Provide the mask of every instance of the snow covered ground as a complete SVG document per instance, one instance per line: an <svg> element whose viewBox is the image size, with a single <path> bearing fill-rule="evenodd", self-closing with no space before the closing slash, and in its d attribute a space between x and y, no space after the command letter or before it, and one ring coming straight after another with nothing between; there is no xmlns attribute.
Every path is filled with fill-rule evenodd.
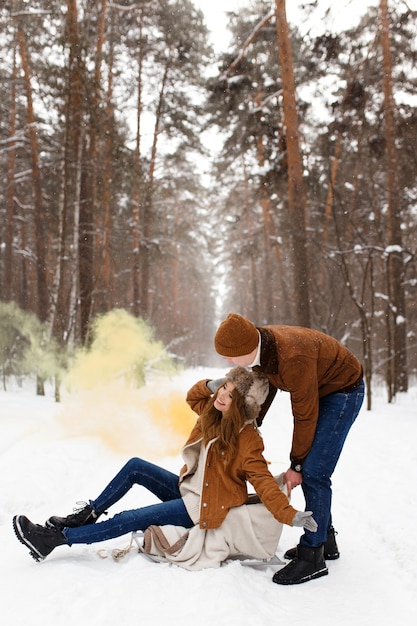
<svg viewBox="0 0 417 626"><path fill-rule="evenodd" d="M301 585L283 588L271 582L274 568L254 569L235 562L220 568L191 573L175 566L151 563L133 550L119 562L104 557L113 547L125 547L130 541L128 536L103 544L57 548L43 563L36 563L14 536L11 521L13 514L24 514L40 524L51 514L69 514L76 501L95 497L129 456L142 456L178 472L181 462L178 452L190 426L190 416L181 399L196 379L221 375L225 370L188 370L174 379L154 381L138 392L105 387L96 398L88 394L64 397L62 404L56 404L51 396L35 397L33 389L24 388L0 393L0 486L0 541L2 548L1 606L2 624L20 626L87 624L101 626L119 624L227 626L282 624L306 626L386 626L399 623L405 626L417 624L417 550L416 531L417 433L416 386L388 406L383 390L375 391L373 411L363 408L346 444L334 478L334 519L341 558L328 564L329 576ZM287 469L291 424L288 394L279 392L262 428L267 454L274 474ZM120 504L120 509L151 503L152 497L138 486ZM301 529L284 528L277 556L296 543ZM294 490L292 504L303 509L302 492Z"/></svg>

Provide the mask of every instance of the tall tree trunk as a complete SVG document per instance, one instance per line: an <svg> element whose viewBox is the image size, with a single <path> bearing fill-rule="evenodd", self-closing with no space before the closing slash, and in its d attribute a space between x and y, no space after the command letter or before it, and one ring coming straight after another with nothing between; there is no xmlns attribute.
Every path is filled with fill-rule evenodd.
<svg viewBox="0 0 417 626"><path fill-rule="evenodd" d="M262 185L260 192L260 202L262 210L263 222L264 250L264 266L263 279L260 284L263 285L263 292L262 301L266 304L262 308L261 317L255 317L258 321L263 323L267 320L273 321L276 316L276 308L282 302L288 303L288 295L283 274L282 260L276 229L273 220L273 210L271 204L271 195L267 185ZM261 135L257 142L257 161L262 171L265 166L265 145ZM256 96L256 104L257 108L261 108L264 94L258 92Z"/></svg>
<svg viewBox="0 0 417 626"><path fill-rule="evenodd" d="M114 53L113 31L114 11L111 15L111 31L109 39L108 70L104 128L105 126L104 141L104 153L102 207L101 241L101 245L96 244L96 249L101 251L97 256L102 262L96 264L96 277L97 291L95 308L98 312L109 311L113 305L113 291L114 285L113 266L111 257L112 195L111 191L112 183L113 124L114 112L112 103L113 95L113 69Z"/></svg>
<svg viewBox="0 0 417 626"><path fill-rule="evenodd" d="M13 65L11 85L11 103L9 117L9 136L11 139L8 149L7 160L7 181L6 204L6 216L4 266L4 271L2 285L2 297L5 301L9 301L13 299L15 289L14 284L13 261L13 243L14 221L15 185L16 142L15 140L16 122L16 81L17 75L16 52L16 44L13 49Z"/></svg>
<svg viewBox="0 0 417 626"><path fill-rule="evenodd" d="M296 104L292 49L286 15L285 0L275 0L276 10L276 24L279 58L281 71L283 91L283 110L288 161L288 208L290 217L293 261L294 265L294 280L296 311L295 323L307 327L311 326L310 317L308 266L305 210L306 208L305 192L304 188L302 159L299 140L298 119Z"/></svg>
<svg viewBox="0 0 417 626"><path fill-rule="evenodd" d="M387 179L388 231L389 261L388 266L390 294L392 301L392 315L393 335L394 391L407 391L408 387L407 362L406 315L404 280L405 266L404 268L401 225L400 196L398 186L398 158L396 144L395 104L393 96L392 79L392 62L390 42L390 22L387 0L380 0L381 39L383 62L384 101Z"/></svg>
<svg viewBox="0 0 417 626"><path fill-rule="evenodd" d="M165 93L170 67L170 59L168 55L160 88L157 108L156 113L150 162L146 196L144 201L143 222L143 252L141 256L142 279L141 290L141 299L144 304L143 309L147 318L151 316L151 307L152 297L149 289L150 279L151 257L151 241L152 225L153 201L157 152L157 147L161 123L163 106L165 98Z"/></svg>
<svg viewBox="0 0 417 626"><path fill-rule="evenodd" d="M36 256L37 298L36 312L40 320L44 323L47 319L49 302L47 280L46 253L45 218L42 190L38 142L37 138L36 123L34 112L31 79L25 33L22 24L18 21L18 39L23 71L27 102L27 113L28 131L30 147L32 180L34 195L35 244Z"/></svg>
<svg viewBox="0 0 417 626"><path fill-rule="evenodd" d="M100 117L100 105L101 67L106 18L107 0L102 0L98 23L98 29L96 39L95 64L89 111L90 115L89 133L88 138L89 142L86 148L82 178L79 229L79 302L81 342L84 344L87 340L92 309L95 271L94 270L94 249L96 225L99 217L95 215L97 201L97 176L98 166L97 162L98 152Z"/></svg>
<svg viewBox="0 0 417 626"><path fill-rule="evenodd" d="M132 250L132 306L134 315L139 316L145 313L143 309L143 303L141 299L141 275L140 268L141 236L141 222L142 192L143 179L141 145L141 132L142 110L143 106L142 99L142 76L144 57L142 35L142 30L143 10L140 11L138 69L137 88L137 121L133 187L132 202L132 235L133 239Z"/></svg>
<svg viewBox="0 0 417 626"><path fill-rule="evenodd" d="M93 274L94 221L93 208L92 204L93 200L92 196L94 184L91 179L94 178L94 165L91 156L91 144L87 145L88 138L85 138L85 142L83 153L80 194L79 224L78 241L78 269L79 273L78 277L79 291L78 302L81 344L85 344L88 331L92 300L92 292L94 283Z"/></svg>
<svg viewBox="0 0 417 626"><path fill-rule="evenodd" d="M83 95L83 73L84 73L78 29L78 13L76 0L67 0L66 36L69 50L65 131L64 162L64 186L59 249L59 260L55 315L53 325L53 334L61 346L69 340L70 330L74 325L72 318L72 311L76 306L78 290L78 284L76 278L78 274L78 232L82 143Z"/></svg>
<svg viewBox="0 0 417 626"><path fill-rule="evenodd" d="M361 336L362 340L364 375L367 392L367 409L371 411L372 405L372 380L373 370L372 347L372 325L374 321L373 293L374 277L374 272L371 254L369 260L363 272L360 285L358 280L358 276L354 275L354 270L349 261L346 253L341 252L340 259L342 274L344 278L344 282L350 298L359 313ZM344 251L343 238L341 233L342 229L338 223L334 210L332 213L336 237L339 251ZM371 297L372 305L369 310L366 305L366 295L371 292Z"/></svg>

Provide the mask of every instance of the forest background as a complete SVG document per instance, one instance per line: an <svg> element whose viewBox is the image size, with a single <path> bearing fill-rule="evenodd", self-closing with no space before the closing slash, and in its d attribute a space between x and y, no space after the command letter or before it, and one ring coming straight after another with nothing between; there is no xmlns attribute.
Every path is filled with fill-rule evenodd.
<svg viewBox="0 0 417 626"><path fill-rule="evenodd" d="M417 4L414 0L364 2L355 21L334 29L334 4L323 0L300 2L297 21L288 20L285 0L241 2L239 10L227 13L230 38L224 50L212 49L203 12L190 0L100 0L1 0L0 5L0 243L0 364L4 389L10 376L35 375L40 394L48 377L59 379L78 349L88 350L107 326L97 326L110 316L120 328L135 323L158 348L152 358L186 366L216 365L212 341L217 324L230 310L242 313L259 325L275 322L315 327L338 338L356 353L364 364L370 409L374 380L383 381L389 402L409 385L417 370L417 268L416 264L417 184L416 46ZM115 330L111 325L102 337L104 344ZM135 364L139 380L144 372Z"/></svg>

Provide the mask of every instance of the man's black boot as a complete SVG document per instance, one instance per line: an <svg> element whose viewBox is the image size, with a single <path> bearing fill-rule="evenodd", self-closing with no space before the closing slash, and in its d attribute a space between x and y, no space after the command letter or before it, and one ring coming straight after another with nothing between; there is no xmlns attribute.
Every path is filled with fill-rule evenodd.
<svg viewBox="0 0 417 626"><path fill-rule="evenodd" d="M309 547L299 544L297 547L297 556L286 566L274 574L273 581L278 584L285 585L299 584L328 574L328 570L324 558L324 545L314 548Z"/></svg>
<svg viewBox="0 0 417 626"><path fill-rule="evenodd" d="M54 528L60 530L67 527L69 528L73 528L95 523L101 514L96 512L89 504L82 503L83 507L74 510L75 512L65 517L52 516L46 521L45 526L48 528Z"/></svg>
<svg viewBox="0 0 417 626"><path fill-rule="evenodd" d="M324 546L324 556L325 560L337 560L340 556L336 540L337 533L332 526L328 531L326 540ZM294 559L297 555L297 546L286 551L284 555L284 559L290 560Z"/></svg>
<svg viewBox="0 0 417 626"><path fill-rule="evenodd" d="M36 561L40 561L44 559L58 546L68 544L66 539L59 529L51 528L47 528L38 524L34 524L26 516L21 515L13 517L13 525L14 531L19 541L29 549L31 555Z"/></svg>

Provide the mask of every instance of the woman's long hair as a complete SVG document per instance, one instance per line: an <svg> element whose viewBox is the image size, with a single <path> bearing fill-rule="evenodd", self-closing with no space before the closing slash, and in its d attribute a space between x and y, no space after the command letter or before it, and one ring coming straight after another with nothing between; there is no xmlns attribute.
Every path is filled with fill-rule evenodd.
<svg viewBox="0 0 417 626"><path fill-rule="evenodd" d="M237 444L239 433L247 418L245 411L244 399L235 389L231 392L232 400L229 410L223 413L214 407L213 403L216 396L214 396L213 401L201 417L203 437L204 444L207 445L209 441L217 437L213 445L213 449L218 453L224 452L228 462L235 457L237 450Z"/></svg>

